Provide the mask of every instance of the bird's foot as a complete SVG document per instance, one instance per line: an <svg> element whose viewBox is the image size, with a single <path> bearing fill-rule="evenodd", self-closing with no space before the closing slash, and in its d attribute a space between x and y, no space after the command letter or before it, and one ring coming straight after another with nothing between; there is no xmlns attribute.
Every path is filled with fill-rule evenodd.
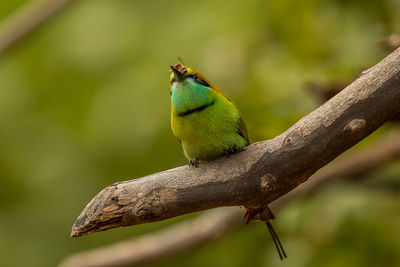
<svg viewBox="0 0 400 267"><path fill-rule="evenodd" d="M235 145L234 145L225 151L225 155L228 157L229 155L234 154L240 151L240 149Z"/></svg>
<svg viewBox="0 0 400 267"><path fill-rule="evenodd" d="M193 167L197 168L198 164L199 164L199 160L197 159L192 159L194 160L189 160L189 167Z"/></svg>

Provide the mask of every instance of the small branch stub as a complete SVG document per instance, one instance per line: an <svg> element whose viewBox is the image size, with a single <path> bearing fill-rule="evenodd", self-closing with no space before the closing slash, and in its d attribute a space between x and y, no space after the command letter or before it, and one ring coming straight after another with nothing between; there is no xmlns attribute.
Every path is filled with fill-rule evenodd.
<svg viewBox="0 0 400 267"><path fill-rule="evenodd" d="M350 122L349 122L344 129L346 132L351 133L355 133L360 131L364 129L366 125L366 121L363 119L355 119Z"/></svg>

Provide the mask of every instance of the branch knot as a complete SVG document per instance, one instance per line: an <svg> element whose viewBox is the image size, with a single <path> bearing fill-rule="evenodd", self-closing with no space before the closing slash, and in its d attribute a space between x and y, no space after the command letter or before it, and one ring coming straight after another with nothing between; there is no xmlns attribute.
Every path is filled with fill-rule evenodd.
<svg viewBox="0 0 400 267"><path fill-rule="evenodd" d="M348 133L354 133L358 132L363 129L364 129L366 125L366 121L363 119L354 119L351 121L345 126L344 131Z"/></svg>

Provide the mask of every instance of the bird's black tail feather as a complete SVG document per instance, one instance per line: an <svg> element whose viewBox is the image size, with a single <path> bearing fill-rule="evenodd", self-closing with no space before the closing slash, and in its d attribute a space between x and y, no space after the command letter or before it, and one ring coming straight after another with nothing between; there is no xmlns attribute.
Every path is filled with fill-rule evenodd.
<svg viewBox="0 0 400 267"><path fill-rule="evenodd" d="M268 221L266 221L266 224L277 250L280 258L282 260L285 258L287 258L287 256L283 247L276 233L273 228L271 223Z"/></svg>

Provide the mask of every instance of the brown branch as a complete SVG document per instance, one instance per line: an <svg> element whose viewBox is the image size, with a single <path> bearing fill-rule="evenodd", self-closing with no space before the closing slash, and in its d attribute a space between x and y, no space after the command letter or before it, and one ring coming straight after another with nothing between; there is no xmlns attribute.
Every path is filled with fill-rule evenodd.
<svg viewBox="0 0 400 267"><path fill-rule="evenodd" d="M60 267L80 267L131 266L135 266L141 264L154 262L154 260L167 258L182 252L190 250L200 246L230 232L233 229L243 224L243 209L232 207L228 207L206 212L194 219L177 224L160 231L144 236L96 249L92 251L78 253L69 257L61 263Z"/></svg>
<svg viewBox="0 0 400 267"><path fill-rule="evenodd" d="M243 210L238 208L225 208L206 212L192 220L180 223L159 231L107 246L74 254L68 257L61 263L60 267L86 267L95 266L99 267L122 266L129 266L152 263L196 248L229 233L243 224ZM353 153L341 157L325 170L314 175L312 180L301 185L276 201L271 206L275 211L281 208L290 201L309 195L309 193L317 191L329 183L343 179L358 179L364 177L368 173L400 157L400 129L395 129L373 144L357 153Z"/></svg>
<svg viewBox="0 0 400 267"><path fill-rule="evenodd" d="M51 18L59 11L74 0L48 0L44 1L30 1L1 22L0 29L0 57L8 49L38 28Z"/></svg>
<svg viewBox="0 0 400 267"><path fill-rule="evenodd" d="M372 145L356 154L352 153L343 157L339 158L332 163L332 166L328 166L313 176L314 178L308 182L299 186L273 203L272 203L270 208L277 209L294 199L307 195L318 190L328 184L342 180L349 179L354 180L363 178L368 173L400 157L400 128L396 128L387 134Z"/></svg>
<svg viewBox="0 0 400 267"><path fill-rule="evenodd" d="M313 95L317 97L318 102L321 104L327 101L333 97L345 88L350 82L351 81L347 81L341 80L343 81L334 81L327 83L308 82L306 85L306 90L313 94ZM391 118L390 121L396 122L400 122L400 111L399 113Z"/></svg>
<svg viewBox="0 0 400 267"><path fill-rule="evenodd" d="M74 237L118 227L157 221L196 211L225 206L245 206L253 209L262 208L308 179L315 172L374 131L398 112L400 105L400 49L398 49L375 66L362 73L358 79L326 103L306 116L285 132L276 138L250 145L242 152L227 158L223 158L201 165L197 168L180 167L133 180L112 184L100 192L85 208L73 226L72 233Z"/></svg>
<svg viewBox="0 0 400 267"><path fill-rule="evenodd" d="M345 88L349 83L349 81L333 81L335 82L325 83L321 83L311 82L307 83L306 87L306 91L307 90L317 97L319 103L321 104L327 101L331 98L333 97ZM399 113L391 118L390 121L396 122L400 122L400 111Z"/></svg>
<svg viewBox="0 0 400 267"><path fill-rule="evenodd" d="M379 46L389 52L391 52L400 47L400 36L396 34L393 34L383 40L379 41L378 44Z"/></svg>

